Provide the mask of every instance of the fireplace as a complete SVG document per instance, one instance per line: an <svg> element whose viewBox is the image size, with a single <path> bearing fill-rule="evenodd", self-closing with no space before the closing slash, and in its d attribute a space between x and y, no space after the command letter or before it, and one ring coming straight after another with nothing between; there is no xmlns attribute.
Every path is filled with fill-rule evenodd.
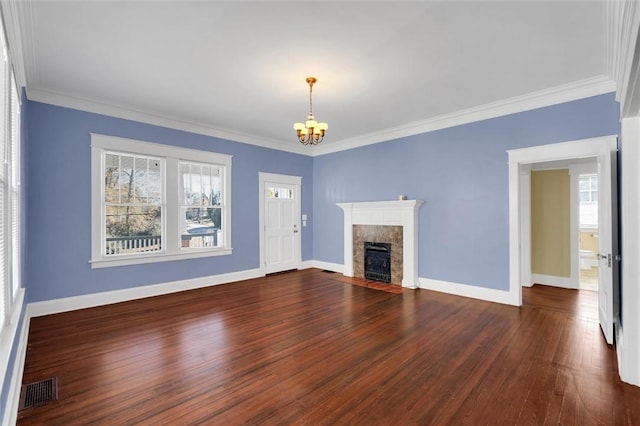
<svg viewBox="0 0 640 426"><path fill-rule="evenodd" d="M364 275L365 279L389 283L391 282L391 244L387 243L364 242Z"/></svg>
<svg viewBox="0 0 640 426"><path fill-rule="evenodd" d="M351 277L364 277L364 241L391 243L393 248L391 255L391 284L401 284L405 287L414 288L418 287L418 210L424 201L418 200L400 200L396 201L384 201L345 203L337 203L344 212L344 266L343 275Z"/></svg>

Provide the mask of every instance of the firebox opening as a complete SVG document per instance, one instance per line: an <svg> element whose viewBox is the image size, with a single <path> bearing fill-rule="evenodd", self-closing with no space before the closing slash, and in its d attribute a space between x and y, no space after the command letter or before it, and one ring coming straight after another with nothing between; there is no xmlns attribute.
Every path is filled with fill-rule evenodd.
<svg viewBox="0 0 640 426"><path fill-rule="evenodd" d="M388 283L391 282L391 243L380 243L368 242L364 241L364 278L366 279Z"/></svg>

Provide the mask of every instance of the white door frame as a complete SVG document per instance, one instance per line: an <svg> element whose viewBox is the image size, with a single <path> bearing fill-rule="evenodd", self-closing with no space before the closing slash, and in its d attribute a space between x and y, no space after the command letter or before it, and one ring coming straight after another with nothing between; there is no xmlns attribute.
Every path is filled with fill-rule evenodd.
<svg viewBox="0 0 640 426"><path fill-rule="evenodd" d="M572 159L609 156L611 152L617 150L617 135L608 136L513 150L508 150L509 162L509 251L510 273L509 296L510 304L522 306L522 285L530 284L531 271L530 266L531 249L530 220L530 180L531 164L542 162L568 160Z"/></svg>
<svg viewBox="0 0 640 426"><path fill-rule="evenodd" d="M265 226L265 183L270 182L297 186L297 193L298 213L301 212L301 185L302 177L298 176L286 175L262 172L259 172L259 252L260 270L262 275L266 275L266 249ZM300 227L300 213L296 220L299 231L296 235L298 251L298 270L302 267L301 253L302 249L301 240L302 228Z"/></svg>

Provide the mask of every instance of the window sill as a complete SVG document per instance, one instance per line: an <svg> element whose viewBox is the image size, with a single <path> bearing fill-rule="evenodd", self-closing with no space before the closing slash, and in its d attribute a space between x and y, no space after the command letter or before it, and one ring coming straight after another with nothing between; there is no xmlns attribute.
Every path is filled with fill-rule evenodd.
<svg viewBox="0 0 640 426"><path fill-rule="evenodd" d="M226 248L225 249L221 249L201 251L194 251L171 254L164 254L144 255L132 257L106 258L89 260L92 269L101 268L134 265L160 262L182 260L218 256L228 255L232 254L233 248Z"/></svg>

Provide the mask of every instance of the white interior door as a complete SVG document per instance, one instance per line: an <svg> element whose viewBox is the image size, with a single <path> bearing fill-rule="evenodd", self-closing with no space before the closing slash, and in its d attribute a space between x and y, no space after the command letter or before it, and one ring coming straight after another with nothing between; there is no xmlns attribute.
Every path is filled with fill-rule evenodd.
<svg viewBox="0 0 640 426"><path fill-rule="evenodd" d="M617 215L614 202L615 190L617 183L616 157L614 151L598 156L598 226L599 242L598 246L599 280L599 321L607 343L612 344L614 333L614 271L617 254L617 243L614 247L614 232L617 236Z"/></svg>
<svg viewBox="0 0 640 426"><path fill-rule="evenodd" d="M262 233L263 251L262 256L265 273L270 273L301 268L300 201L300 187L299 178L293 177L261 174L262 185Z"/></svg>

